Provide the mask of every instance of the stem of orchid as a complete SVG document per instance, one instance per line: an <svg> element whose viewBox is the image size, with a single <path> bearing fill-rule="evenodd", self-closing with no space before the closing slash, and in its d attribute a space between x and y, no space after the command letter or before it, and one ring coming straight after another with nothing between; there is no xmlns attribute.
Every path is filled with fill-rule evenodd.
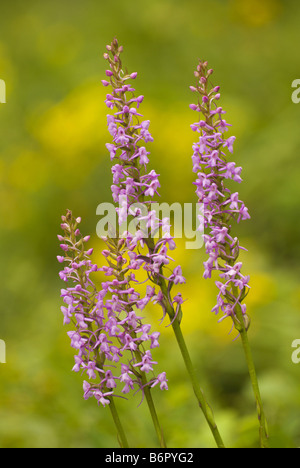
<svg viewBox="0 0 300 468"><path fill-rule="evenodd" d="M235 327L240 334L243 347L247 364L252 387L256 402L257 411L259 423L260 448L269 448L268 434L267 423L263 407L255 366L249 342L247 330L245 325L243 313L240 307L238 305L235 309L235 312L237 319L234 320ZM233 290L237 287L233 286ZM238 293L236 290L235 292L237 295Z"/></svg>
<svg viewBox="0 0 300 468"><path fill-rule="evenodd" d="M248 338L247 331L245 330L240 332L243 346L248 367L250 377L255 398L257 407L258 418L259 422L259 428L260 444L261 448L269 448L268 434L267 423L264 411L256 373Z"/></svg>
<svg viewBox="0 0 300 468"><path fill-rule="evenodd" d="M112 396L111 396L109 397L108 397L110 401L109 407L116 427L118 435L118 440L121 447L122 448L129 448L129 445L122 425L115 405L114 400Z"/></svg>
<svg viewBox="0 0 300 468"><path fill-rule="evenodd" d="M225 446L218 429L212 410L205 397L200 387L194 366L191 360L189 352L177 317L175 319L175 311L167 299L165 305L166 309L171 321L173 330L182 355L196 398L208 424L212 433L218 448L225 448ZM162 277L160 283L161 291L166 299L168 296L167 287L163 278Z"/></svg>
<svg viewBox="0 0 300 468"><path fill-rule="evenodd" d="M213 435L218 448L225 448L225 446L219 432L218 428L216 424L212 410L205 397L199 385L195 370L193 365L185 342L180 325L177 319L175 319L172 324L173 329L185 364L188 373L192 384L195 395L198 401L200 407L204 415Z"/></svg>
<svg viewBox="0 0 300 468"><path fill-rule="evenodd" d="M154 402L152 397L151 390L149 387L147 379L145 372L141 371L139 371L141 379L143 386L143 390L148 406L154 426L159 442L161 448L167 448L167 447L159 421L156 410ZM135 352L137 359L137 361L140 361L141 357L139 351Z"/></svg>
<svg viewBox="0 0 300 468"><path fill-rule="evenodd" d="M147 386L144 388L144 392L150 412L155 429L159 442L161 448L167 448L167 447L161 427L158 418L154 404L151 393L151 389Z"/></svg>

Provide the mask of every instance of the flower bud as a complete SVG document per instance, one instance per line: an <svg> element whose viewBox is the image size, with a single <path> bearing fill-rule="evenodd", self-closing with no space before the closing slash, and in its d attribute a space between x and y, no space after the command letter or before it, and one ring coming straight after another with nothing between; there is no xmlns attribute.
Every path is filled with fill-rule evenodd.
<svg viewBox="0 0 300 468"><path fill-rule="evenodd" d="M73 220L72 219L72 212L69 210L67 210L66 216L66 220L69 221Z"/></svg>
<svg viewBox="0 0 300 468"><path fill-rule="evenodd" d="M117 38L114 38L112 42L112 48L118 48L118 42Z"/></svg>
<svg viewBox="0 0 300 468"><path fill-rule="evenodd" d="M251 321L250 317L246 314L244 314L243 317L245 328L247 332L249 328L250 327Z"/></svg>

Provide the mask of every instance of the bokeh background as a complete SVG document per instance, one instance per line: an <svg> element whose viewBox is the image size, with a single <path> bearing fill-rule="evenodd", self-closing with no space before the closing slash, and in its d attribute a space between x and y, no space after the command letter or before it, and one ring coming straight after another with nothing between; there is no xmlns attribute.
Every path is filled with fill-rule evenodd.
<svg viewBox="0 0 300 468"><path fill-rule="evenodd" d="M222 86L222 106L236 136L235 159L243 168L243 183L237 187L253 218L235 229L248 252L243 253L244 272L251 275L251 291L246 302L252 322L249 334L268 420L272 447L294 448L300 445L300 366L292 362L292 341L300 338L300 295L299 272L300 250L300 131L300 106L291 101L293 79L300 78L299 41L300 2L296 0L138 0L109 2L102 0L0 1L0 78L6 81L8 103L0 105L0 251L1 279L0 336L6 343L6 364L0 364L0 447L118 447L109 409L97 408L95 400L84 401L82 397L82 376L72 373L73 353L62 322L57 239L61 215L68 208L83 219L83 231L91 233L96 258L101 262L101 243L96 234L96 208L99 203L110 200L111 171L105 144L110 138L106 126L105 90L99 81L104 78L105 63L102 57L106 45L116 36L124 47L123 60L129 70L139 72L136 88L144 95L143 115L150 120L154 141L151 145L151 165L161 176L161 201L188 203L195 202L191 156L195 134L189 129L196 116L188 107L193 98L188 86L194 83L193 71L199 58L206 59L214 69L213 82ZM185 250L184 240L179 240L174 259L182 264L188 283L181 289L185 299L183 329L203 387L214 409L216 419L227 447L255 447L258 443L257 418L241 344L230 331L230 322L217 323L217 319L210 311L217 297L214 282L202 279L203 250ZM155 354L159 369L168 372L169 392L154 391L154 397L169 447L214 447L214 442L194 399L171 329L157 323L161 313L155 309L146 313L148 319L161 333L161 347ZM118 399L118 407L132 447L157 447L156 439L146 405L139 406L140 394L127 401Z"/></svg>

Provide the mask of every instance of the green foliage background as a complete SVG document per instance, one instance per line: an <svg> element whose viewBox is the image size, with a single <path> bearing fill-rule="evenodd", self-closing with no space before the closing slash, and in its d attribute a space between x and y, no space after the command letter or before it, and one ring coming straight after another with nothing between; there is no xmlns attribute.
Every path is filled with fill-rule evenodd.
<svg viewBox="0 0 300 468"><path fill-rule="evenodd" d="M161 201L195 202L191 158L194 133L189 129L196 116L188 107L193 98L188 86L194 82L193 71L199 58L206 59L215 70L212 80L221 86L223 108L227 109L227 120L233 125L231 134L236 135L235 158L243 168L244 183L236 188L249 208L252 218L236 230L248 252L243 254L244 272L251 275L251 289L247 303L252 322L249 333L269 425L272 447L296 447L300 445L300 366L291 362L292 341L300 337L300 286L299 281L300 237L300 157L300 107L291 101L292 81L300 77L300 64L298 55L300 4L297 0L139 0L107 2L103 0L0 1L0 78L6 81L8 102L0 106L0 250L1 279L0 338L6 341L7 364L0 364L0 447L118 447L109 410L97 407L95 400L82 400L82 376L72 373L73 353L62 322L57 237L61 215L68 208L83 219L83 231L92 234L96 260L101 258L101 244L96 235L96 206L110 199L111 172L105 144L110 138L106 126L105 90L99 81L104 77L105 63L102 57L106 45L116 36L124 47L123 60L129 70L138 72L137 90L146 96L142 109L145 118L150 119L154 142L151 146L151 166L161 174ZM216 419L228 447L256 447L258 442L256 413L240 343L230 331L230 322L219 323L210 311L216 298L215 282L202 280L203 250L189 252L179 240L175 260L182 263L188 282L181 290L187 301L184 308L183 329L204 389L214 409ZM161 348L154 353L161 371L166 370L169 380L169 392L154 391L154 396L169 447L214 447L214 443L196 403L170 329L158 324L160 311L150 310L146 316L161 333ZM138 406L141 395L128 400L116 400L132 447L156 447L156 439L146 405Z"/></svg>

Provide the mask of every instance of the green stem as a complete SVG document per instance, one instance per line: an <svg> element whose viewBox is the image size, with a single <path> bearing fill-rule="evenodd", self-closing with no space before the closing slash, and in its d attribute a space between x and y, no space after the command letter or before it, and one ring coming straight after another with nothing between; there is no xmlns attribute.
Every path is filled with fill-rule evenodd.
<svg viewBox="0 0 300 468"><path fill-rule="evenodd" d="M162 430L160 426L158 418L154 404L151 393L151 390L147 385L144 389L144 393L146 398L149 409L155 429L159 442L161 448L167 448L167 447Z"/></svg>
<svg viewBox="0 0 300 468"><path fill-rule="evenodd" d="M141 371L140 370L140 375L143 386L143 390L148 406L154 426L159 442L161 448L167 448L166 444L160 424L158 418L151 392L151 388L149 388L147 378L145 372ZM141 360L141 356L139 351L138 350L135 352L137 359L138 363Z"/></svg>
<svg viewBox="0 0 300 468"><path fill-rule="evenodd" d="M244 351L249 373L253 391L255 397L258 416L259 424L259 430L260 444L261 448L269 448L267 423L264 411L257 377L256 373L255 366L249 342L247 330L245 326L244 317L241 309L238 305L235 310L236 316L238 321L234 320L235 328L239 331Z"/></svg>
<svg viewBox="0 0 300 468"><path fill-rule="evenodd" d="M248 338L247 331L241 332L241 337L246 359L253 390L256 401L257 409L259 424L259 428L260 442L261 448L269 448L267 424L262 402L256 373Z"/></svg>
<svg viewBox="0 0 300 468"><path fill-rule="evenodd" d="M172 327L178 344L194 391L195 396L209 426L218 448L225 448L224 444L215 421L213 413L211 408L207 401L205 396L200 387L196 373L187 347L183 336L178 317L175 318L175 312L168 299L168 293L166 283L162 277L160 280L160 287L163 294L166 299L164 305L172 323Z"/></svg>
<svg viewBox="0 0 300 468"><path fill-rule="evenodd" d="M121 447L122 448L129 448L129 447L125 433L122 425L115 405L114 400L112 396L109 397L110 402L109 406L118 434L118 440Z"/></svg>
<svg viewBox="0 0 300 468"><path fill-rule="evenodd" d="M191 381L196 398L201 409L210 428L213 435L218 448L225 448L224 444L216 424L212 410L207 401L199 385L196 373L189 354L182 332L179 322L175 319L172 324L173 329L188 373Z"/></svg>

